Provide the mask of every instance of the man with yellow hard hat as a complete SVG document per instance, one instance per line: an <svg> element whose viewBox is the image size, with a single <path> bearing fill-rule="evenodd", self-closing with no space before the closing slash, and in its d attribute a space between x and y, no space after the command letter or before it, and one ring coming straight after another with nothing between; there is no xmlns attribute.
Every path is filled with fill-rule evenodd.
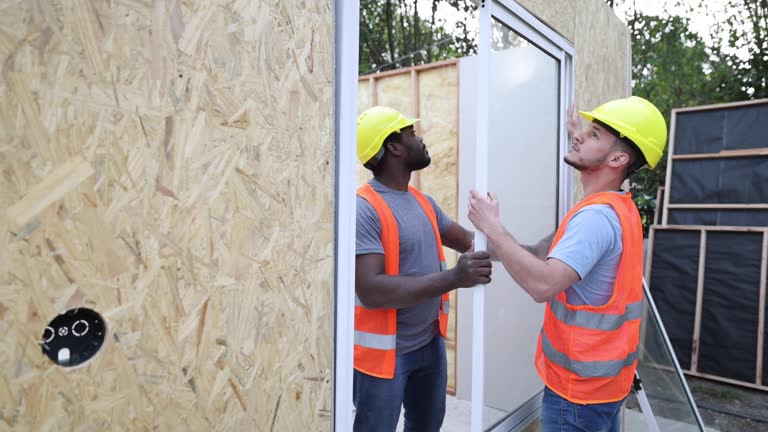
<svg viewBox="0 0 768 432"><path fill-rule="evenodd" d="M358 117L358 158L362 164L373 172L374 178L357 190L355 343L354 348L354 402L356 409L354 431L377 432L394 432L403 406L405 431L438 432L444 419L447 370L444 340L448 324L449 292L457 288L489 283L491 274L490 255L486 252L469 252L474 235L451 220L430 197L409 186L411 172L428 167L431 159L423 139L417 135L413 125L419 119L408 119L396 110L385 107L372 107ZM447 270L442 245L463 253L454 268Z"/></svg>
<svg viewBox="0 0 768 432"><path fill-rule="evenodd" d="M539 336L535 365L545 385L540 419L542 431L620 431L620 407L632 388L637 362L643 294L642 286L643 240L641 219L629 193L621 190L621 185L630 174L646 164L653 170L662 156L667 138L667 128L663 116L653 104L639 96L609 101L590 112L579 112L592 123L580 132L578 119L569 111L567 125L573 143L563 160L580 172L585 196L565 217L553 237L545 238L534 247L520 245L500 223L498 201L494 194L488 194L488 200L475 191L470 192L469 218L478 229L487 235L489 245L512 277L536 302L546 302L544 321Z"/></svg>

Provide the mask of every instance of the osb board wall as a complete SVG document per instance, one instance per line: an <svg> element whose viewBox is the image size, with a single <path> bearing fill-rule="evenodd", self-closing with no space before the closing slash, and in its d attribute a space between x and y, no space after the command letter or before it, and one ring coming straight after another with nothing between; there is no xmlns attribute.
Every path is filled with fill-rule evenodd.
<svg viewBox="0 0 768 432"><path fill-rule="evenodd" d="M574 90L579 109L590 110L609 100L628 96L628 90L631 82L630 69L630 36L626 26L603 0L585 0L578 3L578 7L568 0L549 0L545 1L525 0L517 0L521 5L548 25L555 31L573 43L575 50L574 62L575 74ZM579 174L575 172L574 191L574 202L583 197Z"/></svg>
<svg viewBox="0 0 768 432"><path fill-rule="evenodd" d="M421 189L432 196L445 213L455 220L458 220L457 208L458 202L458 73L458 66L454 65L425 70L419 73L419 115L421 119L419 127L432 159L430 166L424 169L420 174ZM452 291L450 304L449 325L447 339L455 341L457 295ZM455 389L455 375L453 366L455 362L455 346L449 342L447 347L449 364L448 387ZM458 255L454 250L444 247L447 264L449 268L455 265Z"/></svg>
<svg viewBox="0 0 768 432"><path fill-rule="evenodd" d="M0 86L0 254L0 430L218 430L303 431L328 429L331 393L334 165L333 146L333 10L328 0L248 1L172 1L10 0L0 5L0 57L3 65ZM100 353L86 365L70 370L56 366L42 355L39 341L46 324L59 312L75 307L90 307L106 317L109 335Z"/></svg>
<svg viewBox="0 0 768 432"><path fill-rule="evenodd" d="M568 40L573 41L576 37L576 22L575 15L580 12L574 2L569 0L549 0L545 1L535 0L515 0L522 6L547 25ZM580 6L593 7L593 0L577 2Z"/></svg>
<svg viewBox="0 0 768 432"><path fill-rule="evenodd" d="M447 215L457 221L458 153L458 70L457 63L450 63L433 67L427 66L416 70L418 77L418 116L421 120L417 125L418 132L422 135L432 157L432 164L420 172L421 190L433 197ZM387 106L400 110L405 116L415 116L413 106L411 69L405 69L380 77L373 76L375 81L375 104ZM361 78L358 84L358 108L360 112L372 106L369 75ZM456 305L455 296L452 296L448 336L448 340L455 340L455 329ZM371 172L359 165L357 171L357 182L360 186L371 178ZM450 268L456 263L457 253L451 249L445 248L447 262ZM455 376L452 365L449 369L449 387L455 387ZM449 344L449 364L454 362L453 347Z"/></svg>

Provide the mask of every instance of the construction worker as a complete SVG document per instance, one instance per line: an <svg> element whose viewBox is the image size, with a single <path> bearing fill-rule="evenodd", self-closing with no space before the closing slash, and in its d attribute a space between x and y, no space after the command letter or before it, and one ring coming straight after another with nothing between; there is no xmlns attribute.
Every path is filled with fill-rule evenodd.
<svg viewBox="0 0 768 432"><path fill-rule="evenodd" d="M621 190L621 185L632 172L646 164L653 170L661 158L667 138L667 128L663 116L653 104L638 96L609 101L590 112L579 112L592 123L585 129L579 132L579 120L570 109L567 115L567 128L573 143L563 160L580 172L585 197L569 211L552 237L545 238L535 246L523 246L500 224L498 199L493 193L484 198L476 191L470 191L469 218L478 230L486 234L490 247L519 286L537 302L546 302L544 321L539 336L535 365L545 385L540 419L542 431L620 431L620 408L631 389L636 367L643 293L642 288L643 239L641 219L629 193Z"/></svg>
<svg viewBox="0 0 768 432"><path fill-rule="evenodd" d="M422 138L417 135L413 125L419 119L408 119L396 110L377 106L364 111L358 118L358 159L375 177L357 190L355 343L354 348L354 404L356 408L354 431L395 431L403 405L405 431L438 432L442 424L445 412L447 370L444 340L448 325L449 292L454 289L488 283L491 279L491 262L488 252L469 252L474 235L451 220L432 199L409 185L412 172L426 168L432 160ZM446 271L443 245L463 253L454 268Z"/></svg>

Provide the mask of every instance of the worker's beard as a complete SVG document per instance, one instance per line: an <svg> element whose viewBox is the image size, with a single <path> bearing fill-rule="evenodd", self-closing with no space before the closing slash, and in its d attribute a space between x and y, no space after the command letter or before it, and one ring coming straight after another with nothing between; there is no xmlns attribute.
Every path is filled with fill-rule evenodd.
<svg viewBox="0 0 768 432"><path fill-rule="evenodd" d="M431 157L426 151L416 155L411 154L409 159L407 163L407 167L412 171L416 171L421 170L427 167L431 164Z"/></svg>
<svg viewBox="0 0 768 432"><path fill-rule="evenodd" d="M564 156L563 161L575 169L580 172L594 169L599 167L607 160L608 152L605 156L587 161L585 161L582 159L573 158L569 158L569 153Z"/></svg>
<svg viewBox="0 0 768 432"><path fill-rule="evenodd" d="M586 168L584 165L576 161L571 159L570 159L567 154L563 159L566 164L572 167L577 171L581 171Z"/></svg>

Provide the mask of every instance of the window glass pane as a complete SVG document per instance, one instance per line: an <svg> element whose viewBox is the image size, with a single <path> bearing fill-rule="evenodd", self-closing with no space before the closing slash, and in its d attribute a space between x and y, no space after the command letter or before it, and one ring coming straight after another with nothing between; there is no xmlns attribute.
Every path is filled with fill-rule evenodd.
<svg viewBox="0 0 768 432"><path fill-rule="evenodd" d="M638 364L638 372L654 416L661 431L691 432L700 431L695 415L680 378L675 369L673 360L663 338L658 322L654 318L647 297L644 300L644 309L643 324L641 335L640 358ZM625 432L648 431L647 423L640 409L636 394L632 392L626 403L625 418Z"/></svg>
<svg viewBox="0 0 768 432"><path fill-rule="evenodd" d="M558 193L559 62L499 21L494 20L492 26L491 79L489 93L489 155L488 190L498 194L502 221L507 229L522 243L533 244L553 231L556 225ZM496 261L493 281L486 289L485 318L485 401L484 424L489 427L513 412L541 390L543 386L534 368L534 357L538 334L543 317L543 306L534 302L511 278L500 263Z"/></svg>

